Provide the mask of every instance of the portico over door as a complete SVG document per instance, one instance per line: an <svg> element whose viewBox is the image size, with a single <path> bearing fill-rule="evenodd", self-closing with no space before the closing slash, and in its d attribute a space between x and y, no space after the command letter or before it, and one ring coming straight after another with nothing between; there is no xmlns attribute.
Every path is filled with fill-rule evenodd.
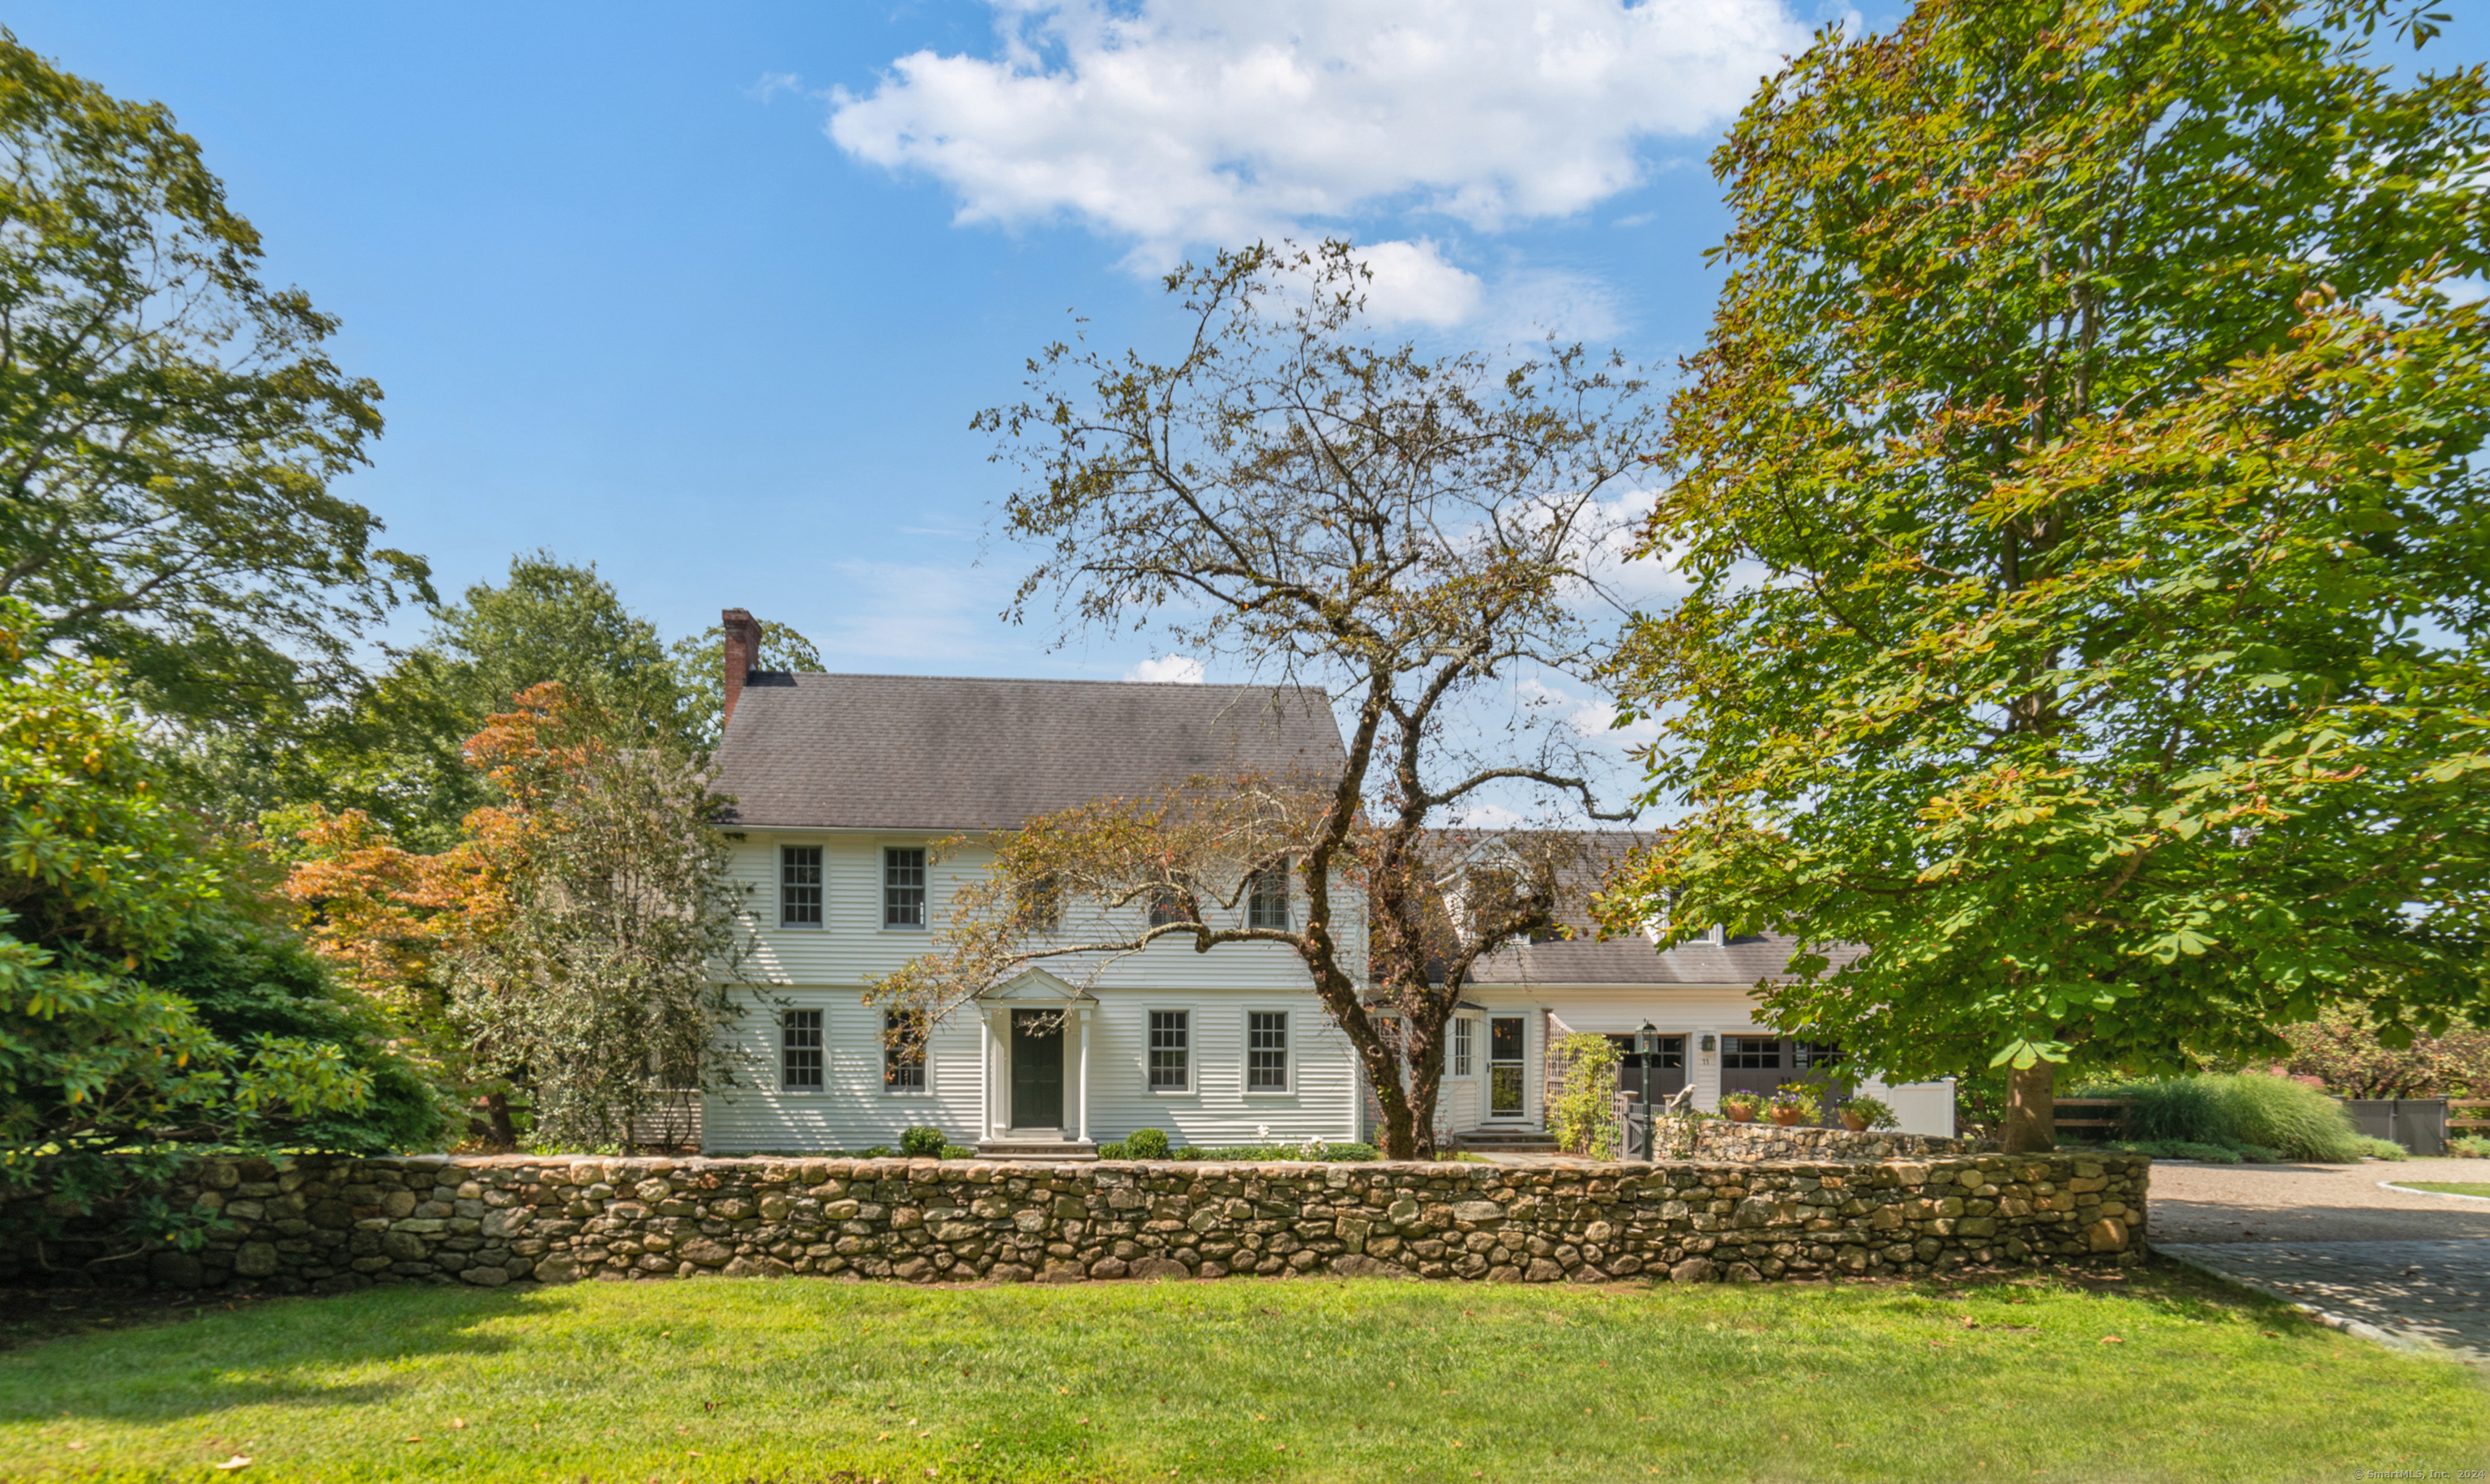
<svg viewBox="0 0 2490 1484"><path fill-rule="evenodd" d="M1041 970L1031 969L979 995L985 1105L982 1141L1087 1142L1089 1045L1096 997Z"/></svg>

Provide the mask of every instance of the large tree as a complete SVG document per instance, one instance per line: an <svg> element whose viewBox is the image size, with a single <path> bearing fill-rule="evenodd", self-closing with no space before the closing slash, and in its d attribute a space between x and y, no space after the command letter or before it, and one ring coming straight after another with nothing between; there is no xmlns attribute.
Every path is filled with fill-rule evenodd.
<svg viewBox="0 0 2490 1484"><path fill-rule="evenodd" d="M738 899L725 870L726 842L710 823L717 807L698 757L675 740L619 723L557 682L528 687L463 747L492 800L467 814L455 844L430 855L406 849L361 811L312 814L286 887L315 949L388 1013L421 1036L444 1080L478 1096L487 1137L506 1147L519 1142L518 1108L534 1120L527 1136L541 1147L608 1148L626 1143L632 1120L665 1091L724 1086L733 1079L719 1032L733 1012L743 945L735 923Z"/></svg>
<svg viewBox="0 0 2490 1484"><path fill-rule="evenodd" d="M488 781L465 760L465 744L520 693L541 684L558 684L583 710L616 728L616 742L651 738L666 746L713 744L715 692L722 667L688 641L669 651L653 623L634 610L592 564L572 564L540 550L515 555L499 580L478 582L435 613L429 632L352 699L326 709L302 733L240 732L205 742L198 771L222 783L217 811L243 820L280 809L267 826L281 840L303 826L304 805L362 812L406 847L439 852L456 843L467 813L493 801ZM780 628L776 651L809 657L811 647L791 629Z"/></svg>
<svg viewBox="0 0 2490 1484"><path fill-rule="evenodd" d="M339 1139L364 1151L423 1131L420 1103L377 1127L368 1121L376 1073L385 1070L352 1017L263 1002L252 1011L238 978L267 979L238 959L217 872L203 862L188 818L165 800L162 775L140 745L140 724L119 692L118 667L86 658L44 659L33 646L43 621L23 603L0 598L0 1199L41 1194L55 1208L83 1209L164 1177L187 1145L301 1146ZM219 1001L207 1016L192 993Z"/></svg>
<svg viewBox="0 0 2490 1484"><path fill-rule="evenodd" d="M2201 1058L2284 1055L2272 1030L2343 1005L2403 1036L2482 1004L2489 693L2483 663L2490 532L2476 458L2490 406L2483 315L2450 287L2490 268L2490 90L2479 68L2396 78L2369 53L2389 5L1933 0L1882 36L1829 31L1766 85L1713 158L1734 215L1716 321L1670 410L1665 493L1643 538L1694 582L1681 606L1635 625L1618 663L1630 713L1656 722L1651 799L1691 810L1608 898L1609 920L1786 930L1811 948L1764 998L1781 1025L1836 1039L1892 1076L2011 1066L2009 1148L2046 1146L2054 1069L2175 1070Z"/></svg>
<svg viewBox="0 0 2490 1484"><path fill-rule="evenodd" d="M0 31L0 592L33 605L33 642L119 659L132 693L154 716L200 724L280 721L352 686L357 636L405 593L431 598L421 561L375 543L382 525L369 510L333 491L382 430L376 385L339 370L325 347L337 326L301 291L263 284L259 234L226 204L223 187L162 104L128 102L61 71Z"/></svg>
<svg viewBox="0 0 2490 1484"><path fill-rule="evenodd" d="M884 986L892 997L971 993L1011 957L1068 952L1047 901L1095 932L1078 946L1102 958L1169 937L1207 951L1249 941L1286 946L1353 1047L1382 1112L1382 1144L1397 1158L1430 1148L1445 1036L1467 964L1514 936L1554 927L1549 872L1524 849L1481 861L1442 832L1484 804L1556 812L1599 807L1579 737L1562 716L1528 703L1525 681L1588 668L1590 640L1577 611L1595 589L1602 539L1619 524L1618 480L1636 468L1651 419L1639 383L1615 363L1560 346L1508 364L1479 353L1425 358L1411 344L1376 342L1362 316L1366 270L1346 243L1316 248L1254 247L1169 276L1190 334L1171 362L1056 343L1030 364L1030 399L979 417L1024 480L1004 505L1003 531L1040 553L1011 610L1016 621L1052 597L1071 626L1157 627L1173 648L1316 692L1343 720L1345 761L1317 776L1168 779L1164 798L1111 802L1035 827L999 856L1007 880L964 905L955 942L999 927L950 963L938 958ZM1284 922L1242 913L1258 872L1293 870L1300 910ZM1123 909L1094 920L1075 918L1075 896Z"/></svg>

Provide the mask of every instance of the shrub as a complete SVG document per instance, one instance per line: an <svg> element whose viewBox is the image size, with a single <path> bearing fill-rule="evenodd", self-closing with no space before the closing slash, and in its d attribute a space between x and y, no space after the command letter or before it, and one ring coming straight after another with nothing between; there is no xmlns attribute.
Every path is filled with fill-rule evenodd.
<svg viewBox="0 0 2490 1484"><path fill-rule="evenodd" d="M2490 1158L2490 1136L2475 1135L2458 1135L2448 1141L2447 1151L2450 1156L2465 1158Z"/></svg>
<svg viewBox="0 0 2490 1484"><path fill-rule="evenodd" d="M1274 1144L1200 1149L1189 1146L1174 1156L1180 1159L1203 1159L1226 1162L1369 1162L1381 1158L1378 1150L1369 1144L1349 1142L1327 1144L1317 1140L1303 1145Z"/></svg>
<svg viewBox="0 0 2490 1484"><path fill-rule="evenodd" d="M2272 1149L2295 1158L2332 1163L2356 1163L2362 1155L2361 1136L2341 1105L2321 1091L2290 1078L2257 1073L2205 1079L2215 1083L2224 1110L2223 1141Z"/></svg>
<svg viewBox="0 0 2490 1484"><path fill-rule="evenodd" d="M2389 1140L2367 1137L2363 1137L2360 1142L2363 1151L2367 1157L2385 1160L2403 1160L2409 1158L2409 1152L2403 1147Z"/></svg>
<svg viewBox="0 0 2490 1484"><path fill-rule="evenodd" d="M2186 1159L2218 1164L2238 1164L2243 1162L2240 1153L2225 1146L2183 1140L2157 1140L2151 1141L2118 1140L2105 1147L2126 1152L2141 1154L2157 1159Z"/></svg>
<svg viewBox="0 0 2490 1484"><path fill-rule="evenodd" d="M1171 1154L1171 1145L1168 1135L1159 1129L1146 1127L1134 1131L1124 1142L1129 1158L1137 1160L1167 1160Z"/></svg>
<svg viewBox="0 0 2490 1484"><path fill-rule="evenodd" d="M953 1144L945 1144L940 1152L939 1158L946 1161L974 1159L976 1151L973 1148Z"/></svg>
<svg viewBox="0 0 2490 1484"><path fill-rule="evenodd" d="M2259 1072L2143 1080L2084 1091L2128 1099L2126 1131L2128 1140L2146 1144L2176 1141L2240 1151L2250 1148L2290 1158L2335 1163L2357 1162L2363 1150L2357 1128L2341 1106L2321 1091L2292 1079Z"/></svg>
<svg viewBox="0 0 2490 1484"><path fill-rule="evenodd" d="M912 1158L939 1158L950 1141L941 1128L929 1126L912 1126L904 1130L900 1138L899 1147L901 1153Z"/></svg>
<svg viewBox="0 0 2490 1484"><path fill-rule="evenodd" d="M1131 1157L1126 1144L1119 1141L1101 1145L1097 1150L1097 1157L1102 1160L1124 1160Z"/></svg>
<svg viewBox="0 0 2490 1484"><path fill-rule="evenodd" d="M874 1146L859 1151L856 1157L860 1159L881 1159L892 1157L894 1152L889 1147Z"/></svg>

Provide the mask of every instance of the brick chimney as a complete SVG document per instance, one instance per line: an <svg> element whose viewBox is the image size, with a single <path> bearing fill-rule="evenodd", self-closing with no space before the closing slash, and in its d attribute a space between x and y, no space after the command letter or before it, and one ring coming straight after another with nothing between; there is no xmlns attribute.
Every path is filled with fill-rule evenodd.
<svg viewBox="0 0 2490 1484"><path fill-rule="evenodd" d="M761 647L761 626L746 609L729 608L722 611L721 621L724 633L722 732L733 714L748 676L757 663Z"/></svg>

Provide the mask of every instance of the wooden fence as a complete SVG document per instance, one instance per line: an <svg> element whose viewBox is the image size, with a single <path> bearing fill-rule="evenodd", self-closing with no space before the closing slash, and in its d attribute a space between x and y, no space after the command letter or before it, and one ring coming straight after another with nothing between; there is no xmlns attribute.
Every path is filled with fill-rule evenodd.
<svg viewBox="0 0 2490 1484"><path fill-rule="evenodd" d="M2451 1135L2457 1130L2474 1130L2490 1128L2490 1118L2477 1116L2478 1110L2490 1110L2490 1099L2449 1099L2447 1104L2449 1116L2447 1126Z"/></svg>

